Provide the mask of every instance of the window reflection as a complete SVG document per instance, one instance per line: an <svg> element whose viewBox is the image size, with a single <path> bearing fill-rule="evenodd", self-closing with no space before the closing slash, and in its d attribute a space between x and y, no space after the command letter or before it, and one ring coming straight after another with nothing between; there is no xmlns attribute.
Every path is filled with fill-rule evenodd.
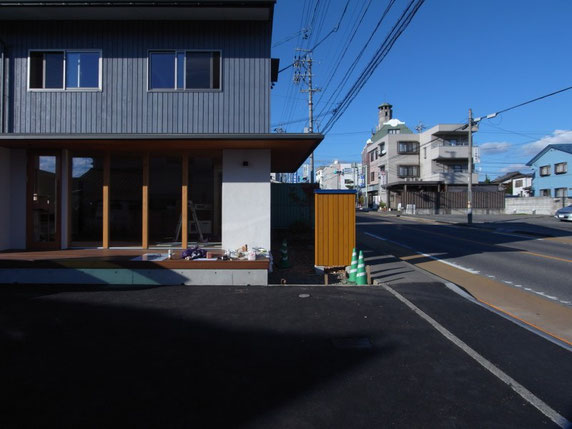
<svg viewBox="0 0 572 429"><path fill-rule="evenodd" d="M71 239L72 243L78 244L78 242L92 242L101 243L102 237L102 224L103 206L102 197L103 175L103 157L77 156L72 156L71 206Z"/></svg>

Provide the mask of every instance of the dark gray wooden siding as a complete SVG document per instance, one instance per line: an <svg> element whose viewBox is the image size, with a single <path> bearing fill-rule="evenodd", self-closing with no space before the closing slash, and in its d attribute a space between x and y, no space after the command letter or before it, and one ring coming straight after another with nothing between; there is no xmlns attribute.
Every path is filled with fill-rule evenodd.
<svg viewBox="0 0 572 429"><path fill-rule="evenodd" d="M12 61L9 132L20 133L261 133L270 131L270 24L266 22L200 22L144 22L16 23L0 23L0 37L6 41ZM29 49L102 49L102 92L32 92L27 90L28 53ZM222 91L168 92L147 92L147 58L149 49L205 49L222 50Z"/></svg>

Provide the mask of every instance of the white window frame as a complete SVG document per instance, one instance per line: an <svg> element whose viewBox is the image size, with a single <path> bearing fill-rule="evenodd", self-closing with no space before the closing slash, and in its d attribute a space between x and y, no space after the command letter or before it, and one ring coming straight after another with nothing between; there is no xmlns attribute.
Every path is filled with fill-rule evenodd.
<svg viewBox="0 0 572 429"><path fill-rule="evenodd" d="M146 78L147 92L155 93L166 92L222 92L223 88L223 51L220 49L149 49L147 52L147 64L146 71L147 75ZM211 53L215 52L219 52L219 88L186 88L186 75L183 80L185 88L178 88L176 87L178 79L177 54L182 53L184 54L184 65L183 69L185 74L186 72L187 53L191 53L194 52L207 52ZM175 88L160 88L154 89L150 87L150 68L151 64L150 57L152 53L175 53L175 77L174 75Z"/></svg>
<svg viewBox="0 0 572 429"><path fill-rule="evenodd" d="M102 77L103 73L102 62L103 57L101 49L85 49L80 48L76 49L29 49L27 56L27 91L30 92L102 92ZM63 74L62 78L63 86L62 88L30 88L30 79L31 67L30 54L34 52L63 52ZM98 87L90 88L67 88L66 76L67 58L67 52L78 53L90 53L94 52L99 54L98 83Z"/></svg>

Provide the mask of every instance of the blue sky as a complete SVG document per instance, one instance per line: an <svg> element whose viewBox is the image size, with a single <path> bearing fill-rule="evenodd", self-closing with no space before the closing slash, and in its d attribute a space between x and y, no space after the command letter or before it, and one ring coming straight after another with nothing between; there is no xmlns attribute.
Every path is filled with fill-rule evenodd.
<svg viewBox="0 0 572 429"><path fill-rule="evenodd" d="M455 123L467 121L469 107L477 118L572 85L571 24L572 0L483 0L478 2L455 0L426 0L412 21L345 113L336 123L315 153L316 167L336 160L359 163L361 151L377 122L377 106L384 102L392 103L395 117L405 122L412 130L421 121L427 128L439 123ZM572 143L572 94L571 90L483 121L474 137L475 144L481 147L480 179L497 177L508 171L524 170L523 165L548 143ZM396 0L347 82L330 106L325 104L370 36L390 0L351 0L338 28L314 50L314 86L327 90L316 94L315 112L327 111L343 96L378 48L410 0ZM281 59L281 68L292 63L296 47L308 48L324 38L339 22L348 0L278 0L275 10L272 56ZM301 86L293 84L293 67L281 73L272 95L272 126L281 126L286 132L302 132L307 123L280 124L308 117L307 94L300 92ZM333 69L338 56L368 4L367 12L339 66ZM308 38L292 37L307 27ZM326 123L318 118L318 129ZM309 25L315 9L314 25Z"/></svg>

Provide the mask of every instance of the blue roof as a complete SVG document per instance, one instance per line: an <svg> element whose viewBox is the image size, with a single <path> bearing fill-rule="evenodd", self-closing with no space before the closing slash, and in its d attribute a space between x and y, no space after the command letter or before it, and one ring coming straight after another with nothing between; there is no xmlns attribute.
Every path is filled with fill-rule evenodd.
<svg viewBox="0 0 572 429"><path fill-rule="evenodd" d="M547 152L551 149L555 149L558 150L572 154L572 144L551 144L547 146L526 164L527 166L531 166L537 159L541 157Z"/></svg>

